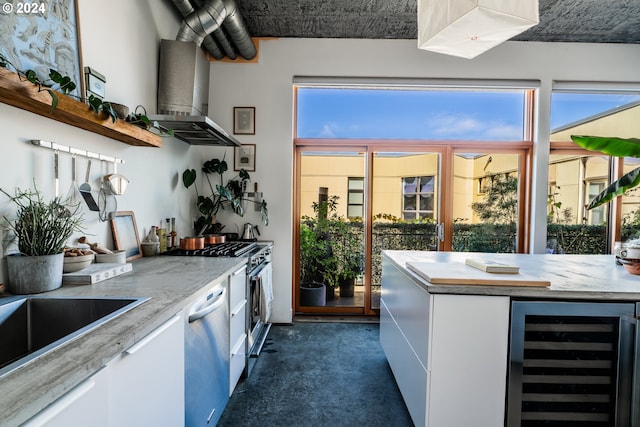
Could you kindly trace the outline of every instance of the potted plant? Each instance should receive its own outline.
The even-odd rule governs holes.
[[[300,272],[299,301],[301,306],[324,306],[326,303],[326,291],[321,272],[321,261],[326,253],[326,248],[322,241],[318,240],[312,225],[302,222],[300,230]]]
[[[340,276],[338,250],[336,246],[340,244],[336,238],[341,221],[336,212],[339,196],[329,196],[326,200],[312,203],[314,217],[304,216],[301,223],[300,238],[300,260],[301,288],[316,287],[323,286],[326,293],[326,299],[331,299],[335,297],[335,290],[339,285]]]
[[[7,256],[8,280],[7,291],[16,294],[24,294],[44,292],[59,288],[62,284],[64,250],[67,241],[75,231],[82,231],[81,225],[83,220],[79,204],[74,206],[62,205],[57,199],[47,202],[43,198],[36,186],[33,190],[16,190],[13,196],[0,189],[17,207],[15,219],[9,220],[5,215],[4,220],[16,239],[19,253]]]
[[[338,263],[338,280],[341,297],[353,297],[354,293],[354,287],[356,278],[364,272],[364,264],[363,243],[359,238],[352,225],[344,221],[339,221],[336,225],[336,233],[334,239],[337,244],[334,245],[334,251],[336,255]]]
[[[263,199],[258,200],[246,196],[245,190],[250,179],[249,173],[242,168],[237,175],[224,182],[224,175],[229,167],[224,159],[215,158],[204,162],[201,171],[204,175],[210,191],[210,195],[200,194],[196,183],[197,173],[195,169],[188,169],[183,172],[182,179],[186,189],[193,185],[197,196],[196,205],[200,214],[194,225],[197,235],[216,233],[223,227],[217,221],[216,216],[220,209],[230,209],[236,214],[242,217],[245,212],[246,203],[252,203],[258,206],[261,212],[262,222],[267,226],[269,221],[267,202]],[[217,184],[212,183],[211,175],[217,175]]]

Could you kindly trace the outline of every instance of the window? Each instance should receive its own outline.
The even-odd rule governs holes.
[[[402,178],[403,214],[403,219],[434,219],[434,176],[424,176],[422,177],[408,177]]]
[[[348,195],[347,216],[351,219],[364,217],[364,178],[360,177],[359,178],[349,177],[348,180]]]
[[[592,209],[588,211],[588,223],[591,225],[599,225],[603,224],[606,220],[605,213],[605,206],[599,206],[599,207]],[[588,186],[588,205],[598,194],[604,190],[605,186],[605,182],[589,182],[587,188]]]

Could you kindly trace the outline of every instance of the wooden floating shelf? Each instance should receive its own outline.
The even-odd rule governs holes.
[[[161,137],[137,126],[128,123],[123,120],[119,120],[113,123],[110,117],[103,114],[95,114],[88,105],[58,92],[59,102],[55,110],[51,112],[51,97],[47,91],[38,91],[37,86],[28,81],[22,81],[17,74],[0,67],[0,102],[67,124],[131,145],[138,146],[161,147]]]

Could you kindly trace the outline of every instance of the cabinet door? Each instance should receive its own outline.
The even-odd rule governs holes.
[[[110,425],[115,427],[138,426],[184,426],[184,330],[185,326],[180,315],[176,315],[171,319],[124,352],[108,365],[111,383],[110,392]]]
[[[105,427],[109,426],[108,411],[108,375],[105,368],[70,391],[23,425],[27,427],[82,427],[86,426],[99,427]]]
[[[246,265],[236,271],[230,276],[229,283],[229,287],[230,293],[229,297],[230,329],[229,339],[230,359],[230,369],[229,374],[230,378],[229,397],[232,394],[238,381],[246,365],[248,308],[247,305]]]

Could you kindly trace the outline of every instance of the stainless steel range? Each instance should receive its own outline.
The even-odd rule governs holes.
[[[163,253],[164,255],[179,256],[233,257],[247,257],[247,265],[246,293],[248,306],[246,323],[247,327],[247,358],[244,375],[248,377],[261,351],[271,327],[270,318],[270,307],[273,296],[272,287],[272,271],[271,260],[272,242],[242,241],[230,241],[224,243],[207,245],[202,249],[195,250],[173,249]]]

